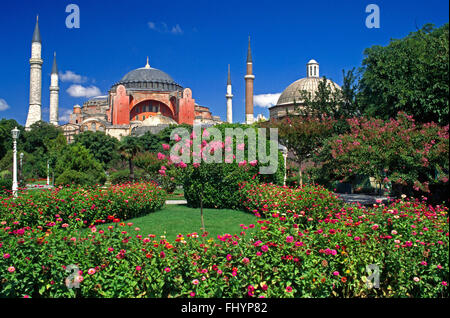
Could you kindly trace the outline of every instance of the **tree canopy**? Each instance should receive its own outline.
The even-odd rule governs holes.
[[[444,125],[448,124],[449,105],[449,28],[448,23],[437,29],[429,23],[416,32],[411,33],[405,38],[398,40],[392,40],[388,46],[374,46],[364,51],[365,57],[361,67],[362,76],[360,82],[360,93],[361,103],[365,106],[365,115],[378,117],[384,119],[395,118],[398,111],[403,111],[424,123],[433,121]]]

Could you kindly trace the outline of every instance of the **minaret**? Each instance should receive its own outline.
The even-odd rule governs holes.
[[[41,50],[42,46],[38,22],[38,16],[37,16],[35,28],[33,35],[32,42],[31,57],[29,61],[30,63],[30,90],[29,109],[26,123],[25,127],[28,131],[31,125],[36,122],[42,119],[41,111],[42,99],[42,67],[43,61],[41,58]]]
[[[233,122],[232,117],[232,97],[233,99],[232,90],[231,80],[230,69],[230,65],[228,65],[228,71],[227,88],[227,92],[226,96],[227,102],[227,121],[228,123],[232,123]]]
[[[253,111],[253,90],[254,80],[255,76],[251,73],[253,73],[253,66],[251,53],[250,40],[250,36],[249,38],[248,48],[247,61],[247,72],[245,76],[246,89],[245,92],[245,106],[246,120],[246,124],[251,124],[254,122]]]
[[[55,51],[51,75],[50,97],[50,123],[56,126],[58,126],[58,113],[59,93],[58,76],[58,72],[56,60],[56,53]]]

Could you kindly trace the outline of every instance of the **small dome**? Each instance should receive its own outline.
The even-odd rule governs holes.
[[[318,62],[316,60],[312,59],[307,63],[310,64],[318,64]]]
[[[313,97],[317,91],[319,84],[322,79],[317,77],[309,77],[298,80],[287,87],[283,92],[279,98],[276,106],[290,104],[299,103],[303,102],[301,91],[306,91],[310,93]],[[338,89],[341,89],[339,85],[328,79],[327,80],[327,85],[331,88],[332,92]]]
[[[142,122],[142,126],[153,127],[151,126],[168,125],[177,124],[177,122],[171,118],[170,117],[164,116],[160,113],[157,113],[156,115],[148,117]]]

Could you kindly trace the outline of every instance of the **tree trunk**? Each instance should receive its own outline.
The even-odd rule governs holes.
[[[299,165],[299,186],[301,187],[303,186],[303,182],[302,167],[302,162],[300,162]]]
[[[135,178],[134,177],[134,167],[132,161],[132,159],[129,159],[129,164],[130,178],[133,182]]]
[[[203,190],[200,197],[200,198],[201,218],[202,228],[201,227],[202,233],[203,235],[206,231],[204,222],[203,211]],[[204,241],[205,241],[204,237],[202,234],[203,240]]]

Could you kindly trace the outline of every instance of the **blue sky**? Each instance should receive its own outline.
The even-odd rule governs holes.
[[[165,71],[184,87],[190,87],[198,104],[210,107],[214,115],[226,119],[226,93],[227,65],[231,64],[233,91],[233,121],[244,122],[244,76],[248,36],[251,35],[255,80],[254,95],[279,94],[293,81],[306,76],[306,63],[313,58],[320,63],[320,73],[342,84],[342,70],[361,66],[364,49],[373,45],[387,45],[392,38],[402,38],[427,22],[440,26],[449,21],[449,4],[447,0],[409,1],[354,0],[278,1],[213,0],[171,1],[136,0],[120,1],[55,0],[23,1],[3,1],[0,17],[0,118],[13,118],[25,125],[29,96],[29,64],[31,41],[37,13],[39,18],[43,49],[43,120],[48,121],[49,89],[53,52],[56,51],[59,71],[67,75],[69,71],[77,75],[60,83],[60,115],[64,118],[75,104],[81,104],[89,98],[72,96],[76,90],[79,94],[106,94],[109,88],[129,71],[144,66],[148,55],[151,66]],[[66,16],[65,7],[73,2],[80,7],[80,29],[68,29],[65,25]],[[380,29],[365,28],[366,13],[364,8],[372,2],[380,7]],[[255,117],[259,112],[268,117],[267,108],[255,106]],[[68,89],[73,85],[81,85],[84,89]]]

